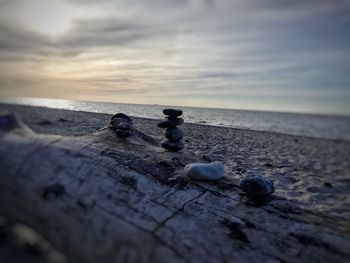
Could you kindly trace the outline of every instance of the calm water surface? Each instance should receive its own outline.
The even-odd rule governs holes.
[[[194,107],[181,107],[184,111],[184,118],[186,122],[247,129],[263,131],[269,131],[288,134],[309,136],[312,137],[343,140],[350,141],[350,117],[344,116],[328,116],[308,114],[285,113],[258,111],[235,110],[227,109],[196,108]],[[1,99],[0,102],[15,104],[38,106],[53,108],[113,114],[119,112],[123,112],[129,115],[133,116],[157,119],[163,118],[162,109],[167,106],[155,105],[125,104],[115,103],[90,102],[49,99],[23,98],[8,98],[6,99]]]

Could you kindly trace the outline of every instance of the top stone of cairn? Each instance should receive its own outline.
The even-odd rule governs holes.
[[[175,118],[182,115],[183,113],[184,112],[180,109],[163,109],[163,114],[173,118]]]

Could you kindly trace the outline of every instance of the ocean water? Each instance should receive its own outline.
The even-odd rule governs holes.
[[[280,133],[338,140],[350,141],[350,116],[331,116],[311,114],[288,113],[257,111],[222,109],[187,107],[181,107],[184,111],[184,116],[185,122],[238,128],[262,131],[267,131]],[[113,103],[93,102],[49,99],[27,98],[7,98],[0,100],[0,102],[14,104],[38,106],[53,108],[113,114],[118,112],[122,112],[132,116],[149,118],[154,119],[163,119],[162,109],[168,106]]]

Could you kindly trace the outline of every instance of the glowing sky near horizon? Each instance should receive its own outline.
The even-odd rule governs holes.
[[[130,1],[124,0],[0,0],[0,97],[38,97],[117,102],[264,110],[350,114],[350,0],[306,0],[302,1],[256,0],[177,0]]]

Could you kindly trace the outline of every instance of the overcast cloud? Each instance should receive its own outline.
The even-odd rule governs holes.
[[[337,113],[350,114],[350,0],[306,0],[302,1],[258,0],[175,0],[134,1],[90,0],[0,0],[0,96],[24,96],[140,103],[290,111]]]

